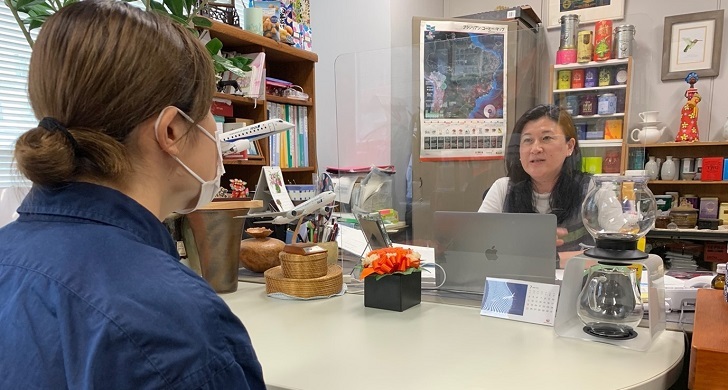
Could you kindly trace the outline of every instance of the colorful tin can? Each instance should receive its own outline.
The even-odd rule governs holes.
[[[577,63],[586,63],[592,60],[593,45],[593,31],[583,30],[579,31],[577,41]]]
[[[580,124],[575,124],[575,126],[577,134],[577,138],[580,140],[586,140],[587,124],[585,123],[578,123]]]
[[[612,93],[605,93],[600,95],[598,101],[598,115],[611,115],[616,113],[616,109],[617,101],[616,95]]]
[[[572,89],[579,88],[583,88],[584,86],[585,69],[574,69],[571,73],[571,87]]]
[[[588,68],[585,70],[584,83],[584,87],[590,88],[595,87],[597,86],[598,80],[598,72],[599,72],[598,68]]]
[[[611,76],[612,72],[610,67],[601,67],[599,70],[598,82],[598,86],[609,86],[611,81]]]
[[[602,20],[596,22],[595,27],[594,50],[594,60],[599,61],[610,60],[612,53],[612,20]]]
[[[571,86],[571,70],[559,70],[558,72],[558,76],[557,89],[569,89]]]
[[[596,113],[597,103],[595,94],[586,94],[581,96],[580,101],[580,114],[584,116],[593,115]]]
[[[578,96],[576,95],[568,95],[565,99],[565,109],[571,116],[579,115],[580,110],[580,101]]]
[[[632,56],[635,31],[635,25],[620,25],[614,29],[614,58],[619,58],[617,59],[626,58]]]
[[[579,16],[576,14],[565,14],[560,19],[561,26],[560,35],[560,44],[559,49],[576,49],[576,37],[577,29],[579,22]]]
[[[627,65],[620,65],[615,67],[612,73],[612,85],[623,85],[627,83],[628,74],[627,69]]]
[[[616,112],[619,113],[623,113],[625,112],[626,102],[626,92],[623,88],[622,90],[617,90],[615,93],[617,97],[617,107]]]

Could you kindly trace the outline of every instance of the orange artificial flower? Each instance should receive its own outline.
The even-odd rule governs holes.
[[[377,274],[381,275],[390,274],[397,272],[404,272],[411,268],[419,269],[420,265],[420,254],[410,249],[393,247],[389,247],[370,251],[362,260],[362,271],[360,275],[361,280],[372,274]]]

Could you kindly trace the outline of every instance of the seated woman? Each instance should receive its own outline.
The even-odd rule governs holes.
[[[575,127],[569,114],[559,107],[550,105],[539,105],[528,111],[517,121],[508,145],[506,156],[507,176],[496,180],[484,198],[478,212],[539,213],[550,213],[557,216],[557,243],[560,257],[563,261],[581,252],[580,243],[593,245],[593,240],[583,225],[581,215],[581,205],[590,183],[590,176],[581,172],[581,157]]]

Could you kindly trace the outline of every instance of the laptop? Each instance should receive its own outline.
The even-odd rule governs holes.
[[[552,214],[520,214],[436,211],[434,215],[434,236],[437,245],[435,261],[443,268],[445,275],[440,269],[436,269],[436,280],[443,290],[483,294],[486,276],[554,284],[555,280],[556,260],[556,216]]]

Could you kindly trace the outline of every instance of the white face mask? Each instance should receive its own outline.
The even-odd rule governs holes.
[[[220,186],[220,178],[225,172],[222,160],[222,155],[220,141],[220,130],[216,131],[214,137],[200,125],[196,124],[199,129],[205,136],[215,143],[217,150],[217,170],[215,178],[209,181],[205,181],[198,175],[194,172],[176,156],[170,156],[175,160],[197,180],[201,183],[201,188],[197,202],[193,208],[175,211],[181,214],[187,214],[200,208],[206,205],[212,201],[219,190]],[[164,109],[159,115],[154,127],[155,134],[159,143],[157,131]],[[179,109],[175,107],[180,115],[194,124],[195,121]]]

